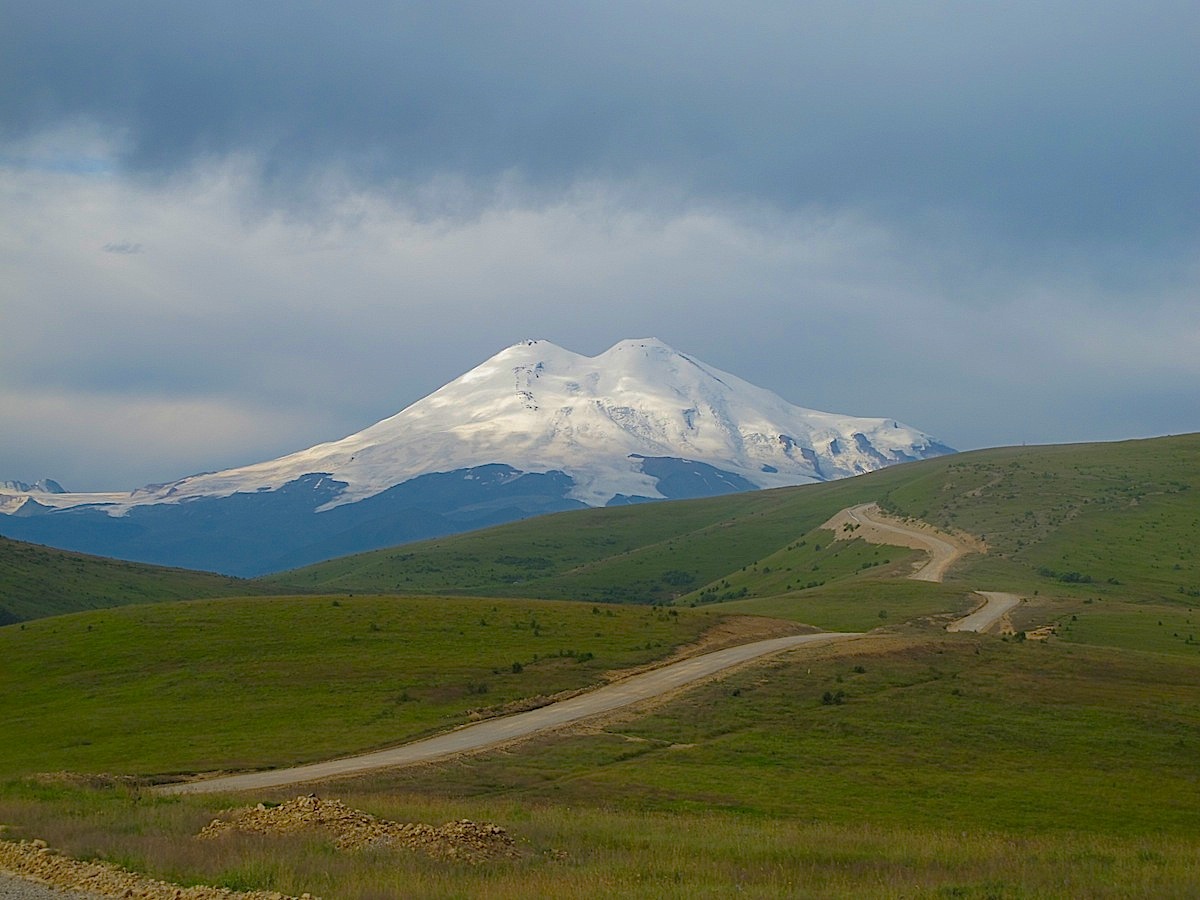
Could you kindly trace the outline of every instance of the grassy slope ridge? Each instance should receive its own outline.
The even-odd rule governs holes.
[[[0,537],[0,624],[74,612],[130,604],[275,592],[270,588],[256,583],[221,575],[128,562],[55,549]]]
[[[466,534],[338,559],[263,579],[264,583],[285,587],[326,590],[464,592],[494,596],[570,597],[594,601],[654,602],[672,599],[751,563],[813,529],[843,507],[868,500],[905,480],[907,465],[861,477],[795,489],[781,489],[694,500],[561,513]]]
[[[462,535],[344,558],[277,575],[263,582],[281,587],[323,590],[457,592],[494,596],[570,597],[588,600],[651,602],[734,599],[796,593],[851,574],[892,574],[913,557],[830,541],[813,531],[839,508],[875,500],[888,510],[985,537],[991,552],[967,560],[951,577],[951,583],[994,584],[999,589],[1162,600],[1200,597],[1200,563],[1193,551],[1200,538],[1200,434],[1114,443],[1012,448],[977,451],[894,467],[844,481],[694,501],[564,513]]]
[[[985,537],[990,554],[974,560],[966,570],[974,580],[994,575],[1017,581],[1020,587],[1149,599],[1200,597],[1200,561],[1195,554],[1200,538],[1200,435],[1192,435],[1106,444],[1069,445],[984,451],[947,459],[943,466],[910,470],[914,476],[881,499],[886,509]]]

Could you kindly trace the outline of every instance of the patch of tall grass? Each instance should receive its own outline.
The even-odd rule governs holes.
[[[110,859],[168,881],[278,890],[354,900],[409,897],[531,897],[859,896],[863,897],[1184,896],[1200,885],[1200,866],[1195,835],[1157,835],[1132,839],[1067,831],[1019,833],[997,829],[901,828],[815,822],[801,810],[789,817],[762,818],[717,812],[665,813],[611,809],[594,805],[527,803],[499,798],[451,801],[400,794],[345,794],[345,802],[392,820],[436,822],[464,818],[497,822],[515,835],[522,858],[480,865],[439,862],[406,850],[337,851],[318,835],[263,836],[241,835],[232,840],[198,841],[192,835],[232,799],[177,798],[152,805],[123,791],[65,791],[54,804],[30,806],[11,784],[0,789],[0,817],[18,824],[21,836],[39,833],[54,846],[76,855]]]

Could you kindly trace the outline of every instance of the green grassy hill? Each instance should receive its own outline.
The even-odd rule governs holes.
[[[478,531],[330,561],[261,579],[272,586],[323,590],[457,592],[496,596],[568,597],[591,601],[650,603],[668,601],[755,562],[812,530],[845,506],[867,501],[908,480],[910,467],[902,466],[858,478],[823,484],[702,499],[560,513]]]
[[[466,722],[469,712],[597,683],[605,671],[648,662],[697,637],[716,617],[699,610],[672,611],[559,602],[397,597],[291,597],[207,600],[124,607],[37,620],[0,628],[0,684],[22,687],[0,692],[0,776],[59,769],[145,773],[273,766],[328,757],[385,743],[395,743]]]
[[[1050,584],[1123,595],[1200,597],[1200,561],[1195,553],[1200,538],[1200,434],[1111,444],[1074,445],[983,451],[947,460],[944,466],[913,471],[914,477],[881,499],[886,509],[984,537],[991,550],[986,558],[975,561],[970,570],[975,577],[994,572],[1035,587]]]
[[[957,584],[991,583],[998,589],[1160,600],[1200,598],[1200,470],[1200,434],[1116,443],[983,450],[895,467],[838,482],[692,501],[563,513],[472,533],[339,559],[263,579],[278,588],[369,591],[409,591],[507,596],[564,597],[593,601],[691,603],[793,594],[852,576],[867,577],[902,568],[911,557],[904,551],[888,552],[853,542],[833,544],[816,529],[838,509],[874,500],[887,510],[984,538],[991,552],[967,559],[948,579]]]
[[[262,586],[390,593],[169,603],[81,613],[0,627],[0,683],[19,687],[0,696],[0,816],[15,837],[38,837],[77,855],[113,859],[164,879],[350,898],[429,896],[691,897],[696,896],[1179,897],[1200,895],[1200,569],[1200,435],[1121,443],[981,451],[899,467],[845,482],[698,501],[566,514],[323,564],[263,582]],[[160,797],[113,779],[31,775],[53,769],[124,774],[279,765],[401,741],[548,693],[597,682],[606,670],[659,658],[732,612],[764,614],[874,634],[859,641],[776,657],[680,693],[649,710],[634,710],[492,752],[339,782],[237,797]],[[436,822],[461,818],[499,822],[516,837],[520,858],[482,866],[434,861],[398,850],[344,853],[317,834],[194,842],[198,829],[233,804],[272,802],[310,790],[393,820]],[[873,500],[892,512],[983,537],[991,552],[964,559],[944,585],[908,581],[912,552],[833,538],[818,527],[838,508]],[[941,623],[970,606],[976,588],[1017,591],[1033,599],[1014,613],[1015,636],[949,634]],[[674,603],[675,607],[520,599],[521,593]],[[484,597],[397,597],[397,584],[414,591],[476,592]],[[1054,625],[1046,640],[1028,639],[1023,629]]]
[[[220,575],[127,562],[65,551],[0,537],[0,624],[58,615],[83,610],[172,600],[273,593],[273,589],[256,583]]]

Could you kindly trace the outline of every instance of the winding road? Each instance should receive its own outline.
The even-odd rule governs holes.
[[[940,532],[925,524],[914,526],[905,521],[886,517],[875,503],[844,509],[820,527],[834,532],[837,540],[860,539],[869,542],[925,550],[930,558],[907,577],[912,579],[940,583],[948,570],[959,558],[978,549],[970,545],[969,539]],[[949,624],[945,629],[950,632],[986,632],[997,624],[1003,616],[1022,602],[1022,598],[1015,594],[992,591],[975,591],[985,602],[970,614]]]
[[[913,526],[904,521],[885,517],[875,502],[842,510],[821,527],[834,532],[836,540],[859,539],[874,543],[923,550],[929,554],[929,559],[908,577],[914,580],[933,582],[942,582],[947,571],[958,559],[975,549],[958,537],[937,531],[928,526]],[[846,524],[853,527],[849,530],[845,529]]]
[[[156,790],[166,794],[223,792],[277,787],[363,773],[384,768],[405,766],[496,746],[628,706],[675,691],[742,664],[801,646],[815,646],[862,637],[860,633],[824,632],[756,641],[677,661],[540,708],[464,726],[444,734],[400,746],[297,767],[224,776],[160,786]],[[839,539],[855,538],[927,551],[931,558],[909,577],[922,581],[941,582],[947,569],[960,557],[976,549],[963,539],[920,525],[885,518],[876,505],[866,504],[843,510],[822,526],[835,532]],[[978,609],[946,627],[951,632],[985,632],[1022,600],[1014,594],[980,591],[986,602]]]

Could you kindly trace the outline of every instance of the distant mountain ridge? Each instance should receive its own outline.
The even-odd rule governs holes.
[[[924,433],[891,419],[860,418],[805,409],[652,339],[622,341],[593,359],[542,341],[525,341],[508,348],[399,413],[349,437],[258,464],[194,476],[125,493],[67,494],[54,482],[0,485],[0,534],[105,555],[247,575],[556,510],[701,496],[830,480],[954,452]]]
[[[66,489],[52,479],[41,479],[32,484],[19,481],[0,481],[0,491],[18,493],[29,493],[33,492],[57,494],[67,493]]]

